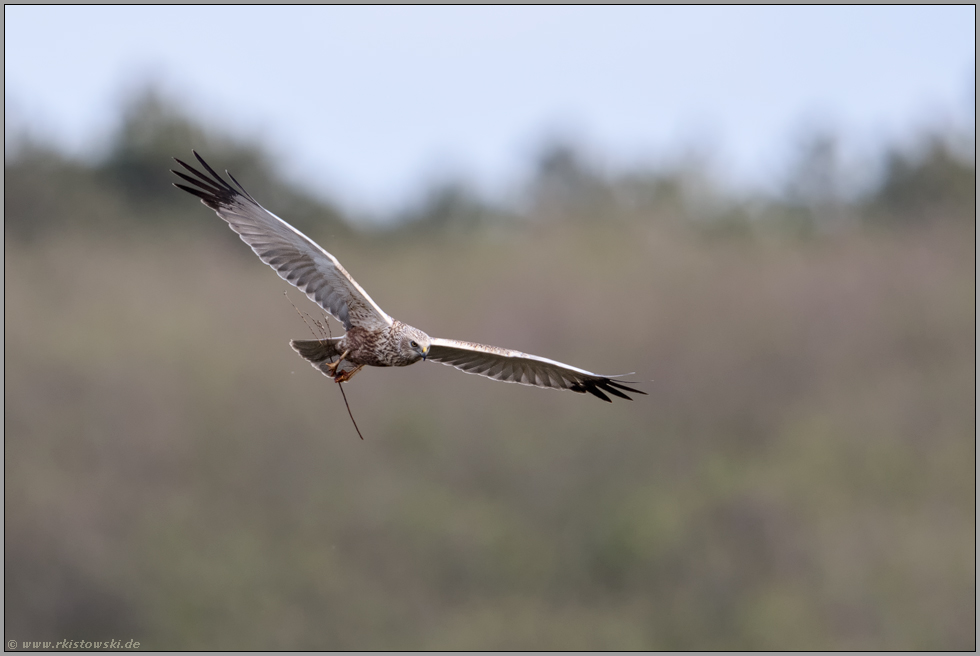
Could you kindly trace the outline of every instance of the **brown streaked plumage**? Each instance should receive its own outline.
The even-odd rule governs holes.
[[[290,225],[258,204],[228,172],[237,188],[228,183],[194,152],[206,174],[178,159],[178,163],[192,175],[172,171],[191,186],[175,183],[177,187],[200,198],[204,204],[216,212],[264,262],[345,326],[347,333],[342,337],[320,340],[291,340],[291,346],[317,369],[339,382],[345,382],[364,366],[405,366],[427,359],[500,381],[591,394],[606,401],[612,401],[607,394],[629,400],[626,392],[646,394],[611,376],[597,374],[552,360],[508,349],[463,341],[430,337],[422,331],[389,317],[353,279],[336,258]],[[339,369],[343,361],[353,365],[353,369]]]

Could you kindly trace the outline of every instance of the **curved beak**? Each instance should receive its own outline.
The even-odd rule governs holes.
[[[423,361],[425,361],[429,352],[430,348],[431,347],[426,347],[422,352]]]

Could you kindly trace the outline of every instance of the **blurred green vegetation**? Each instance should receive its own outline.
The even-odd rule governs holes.
[[[780,197],[736,199],[718,191],[697,168],[602,174],[570,146],[547,148],[522,200],[505,203],[482,198],[462,185],[444,185],[386,229],[361,229],[334,206],[282,182],[264,151],[199,126],[150,91],[134,100],[101,159],[81,163],[26,137],[5,152],[5,639],[135,639],[152,649],[975,649],[975,164],[962,135],[926,134],[921,148],[884,153],[881,180],[857,195],[839,194],[831,141],[816,139]],[[170,161],[193,147],[232,172],[260,202],[321,241],[389,313],[434,334],[508,346],[601,371],[635,370],[650,396],[611,405],[577,395],[504,384],[430,365],[364,372],[345,388],[366,440],[357,440],[337,389],[289,350],[287,339],[310,334],[281,291],[305,311],[322,315],[250,254],[213,214],[171,186]]]

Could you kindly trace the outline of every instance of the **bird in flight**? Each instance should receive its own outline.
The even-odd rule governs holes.
[[[646,394],[615,379],[621,376],[601,375],[548,359],[508,349],[452,339],[435,338],[386,314],[333,256],[309,238],[255,201],[227,170],[237,189],[215,172],[196,151],[192,151],[207,174],[175,158],[190,175],[174,170],[175,174],[190,185],[173,183],[177,187],[196,196],[230,226],[251,249],[282,278],[299,289],[345,327],[347,333],[337,338],[291,341],[290,346],[315,368],[339,383],[346,382],[365,366],[406,366],[422,360],[429,360],[454,367],[462,371],[501,381],[591,394],[610,403],[610,395],[631,401],[625,392]],[[351,368],[341,369],[345,361]]]

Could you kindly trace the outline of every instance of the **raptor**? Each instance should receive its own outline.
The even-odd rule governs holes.
[[[620,376],[597,374],[549,359],[509,349],[458,340],[431,337],[424,332],[387,315],[349,274],[335,257],[288,223],[264,208],[226,171],[234,186],[213,170],[196,151],[192,151],[205,172],[174,158],[186,172],[171,170],[187,184],[173,183],[177,187],[196,196],[230,226],[251,249],[282,278],[299,289],[344,326],[346,333],[336,338],[290,341],[292,348],[316,368],[339,383],[346,382],[365,366],[404,366],[427,360],[452,366],[462,371],[501,381],[591,394],[610,403],[610,396],[631,400],[627,393],[646,394],[640,390],[625,385]]]

